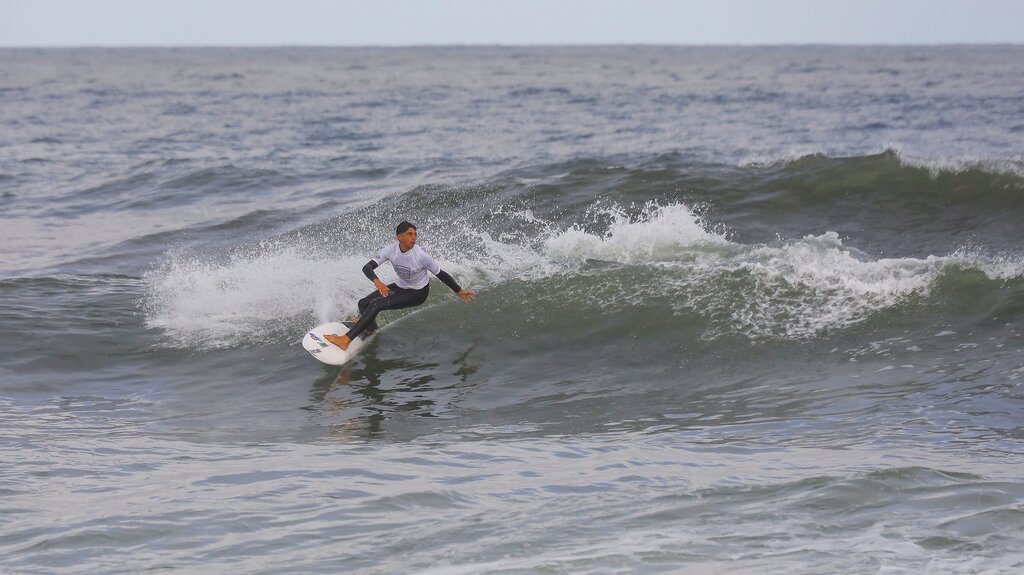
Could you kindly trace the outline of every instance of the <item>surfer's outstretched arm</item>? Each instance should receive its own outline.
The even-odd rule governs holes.
[[[439,269],[435,276],[467,303],[473,301],[477,294],[471,290],[463,289],[454,279],[450,274],[443,270]]]

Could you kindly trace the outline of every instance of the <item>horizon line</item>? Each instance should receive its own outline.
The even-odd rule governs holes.
[[[326,49],[347,48],[364,49],[368,48],[391,49],[420,48],[589,48],[632,47],[728,48],[803,47],[1007,47],[1024,46],[1024,42],[1007,41],[895,42],[876,42],[866,43],[809,41],[804,42],[754,43],[655,43],[635,42],[592,43],[536,43],[532,44],[504,43],[459,43],[385,44],[307,44],[297,43],[267,44],[22,44],[0,45],[0,49],[233,49],[265,49],[298,48]]]

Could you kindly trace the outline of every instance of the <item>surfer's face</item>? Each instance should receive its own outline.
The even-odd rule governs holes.
[[[396,235],[399,242],[401,251],[405,252],[412,248],[415,245],[417,237],[417,231],[415,228],[411,228],[404,233]]]

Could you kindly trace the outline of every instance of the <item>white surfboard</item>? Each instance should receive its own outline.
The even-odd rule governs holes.
[[[307,332],[302,341],[303,346],[314,358],[328,365],[342,365],[350,361],[372,335],[364,333],[354,339],[350,344],[347,350],[343,350],[337,346],[330,343],[322,336],[326,334],[344,335],[352,327],[352,322],[329,322],[315,327]]]

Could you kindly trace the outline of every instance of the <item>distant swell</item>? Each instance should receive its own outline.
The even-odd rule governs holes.
[[[887,148],[878,154],[846,157],[835,156],[818,152],[794,152],[778,155],[753,155],[745,158],[739,162],[738,167],[745,168],[766,168],[785,167],[797,165],[807,165],[817,162],[839,162],[865,160],[887,163],[894,162],[900,167],[921,169],[936,177],[945,174],[957,174],[970,171],[985,172],[994,175],[1014,175],[1024,177],[1024,156],[1019,156],[1015,159],[1003,159],[995,160],[978,157],[963,156],[959,157],[935,158],[917,157],[903,152],[896,148]]]
[[[968,205],[976,209],[995,210],[1024,208],[1024,159],[1016,161],[988,161],[970,158],[954,158],[943,160],[913,158],[894,151],[887,151],[878,155],[853,157],[830,157],[819,154],[799,155],[774,159],[747,159],[739,168],[761,170],[765,179],[788,191],[779,198],[789,202],[817,203],[838,196],[855,196],[863,201],[886,202],[891,210],[903,207],[948,207],[948,203]]]

